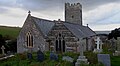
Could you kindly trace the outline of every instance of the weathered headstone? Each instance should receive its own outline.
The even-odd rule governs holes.
[[[52,52],[50,54],[50,60],[56,60],[57,62],[58,58],[58,55]]]
[[[67,60],[65,61],[73,62],[73,58],[72,58],[68,56],[63,56],[62,60]]]
[[[117,41],[115,38],[111,38],[113,39],[110,39],[111,47],[112,52],[114,53],[116,49],[117,45],[116,47]]]
[[[7,55],[12,55],[13,53],[9,51],[7,51]]]
[[[80,56],[78,58],[76,64],[75,62],[75,66],[81,66],[79,65],[83,63],[84,64],[88,64],[88,62],[86,58],[83,53],[84,49],[83,43],[84,44],[83,40],[79,40],[78,43],[79,44],[81,49],[80,50]]]
[[[27,53],[27,58],[29,59],[33,59],[32,53]]]
[[[120,51],[120,37],[117,37],[117,50]]]
[[[4,52],[5,48],[4,45],[2,45],[1,50],[2,50],[2,54],[5,55],[5,50]]]
[[[120,56],[120,37],[117,37],[116,45],[117,43],[116,49],[114,55],[115,56]]]
[[[38,49],[37,56],[37,60],[41,62],[44,60],[44,54],[39,50]]]
[[[98,56],[98,62],[100,62],[104,64],[106,66],[111,66],[110,57],[110,55],[108,54],[100,54],[96,55]]]

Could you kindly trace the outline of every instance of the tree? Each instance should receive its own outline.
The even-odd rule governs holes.
[[[116,29],[111,31],[111,33],[109,33],[108,38],[108,39],[112,39],[113,38],[117,39],[117,37],[120,37],[120,28],[117,29],[116,27]]]
[[[0,34],[0,47],[1,49],[2,45],[5,45],[5,41],[4,37]],[[0,54],[2,52],[0,49]]]
[[[5,54],[7,51],[16,52],[17,52],[17,40],[15,39],[10,38],[9,35],[4,36],[4,37],[0,34],[0,47],[1,48],[3,44],[5,47]],[[0,50],[0,54],[2,52],[1,49]]]
[[[7,50],[13,52],[17,52],[17,41],[18,40],[14,39],[12,40],[11,40],[7,43],[6,44]]]

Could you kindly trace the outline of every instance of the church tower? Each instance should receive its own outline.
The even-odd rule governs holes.
[[[82,25],[82,5],[79,3],[69,4],[71,3],[65,3],[65,21],[68,22],[77,24]]]

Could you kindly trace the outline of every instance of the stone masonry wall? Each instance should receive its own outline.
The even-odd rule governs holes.
[[[82,25],[82,5],[79,3],[69,4],[71,3],[66,3],[65,6],[65,21],[68,22],[69,22]]]
[[[55,48],[55,44],[56,36],[60,33],[64,36],[65,44],[66,44],[66,48],[69,47],[73,47],[73,51],[76,51],[76,48],[74,47],[78,47],[77,40],[74,39],[78,39],[64,26],[62,22],[60,23],[56,23],[56,24],[50,32],[49,31],[48,38],[49,38],[48,41],[49,39],[52,40],[53,44],[52,44],[54,47]],[[55,50],[56,49],[54,49],[54,50]]]
[[[28,47],[26,45],[26,33],[30,32],[32,34],[33,38],[33,46],[32,50],[35,51],[39,50],[38,49],[38,45],[41,49],[41,51],[44,51],[45,49],[45,43],[42,33],[41,34],[40,30],[38,30],[36,26],[35,25],[35,24],[30,15],[29,15],[26,20],[23,26],[17,39],[17,52],[20,53],[27,51],[28,51]]]

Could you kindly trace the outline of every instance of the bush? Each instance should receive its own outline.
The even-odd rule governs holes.
[[[92,52],[93,51],[88,51],[84,52],[84,55],[87,57],[88,61],[89,62],[91,63],[89,64],[97,64],[98,62],[97,58],[97,54]]]
[[[17,54],[17,55],[20,60],[26,60],[27,58],[26,57],[26,53],[19,53],[21,54]]]

